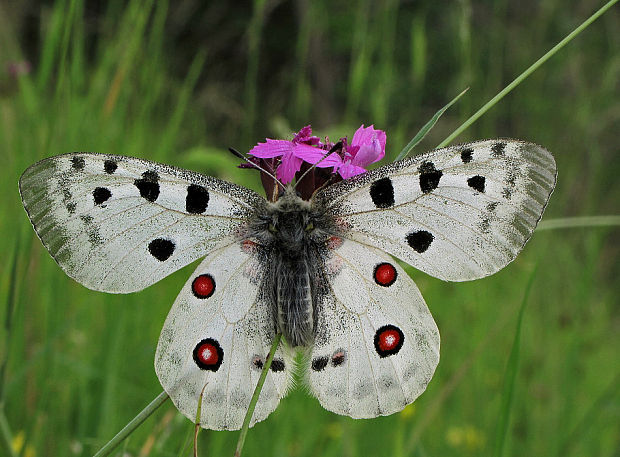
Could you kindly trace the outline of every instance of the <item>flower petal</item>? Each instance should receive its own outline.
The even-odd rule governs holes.
[[[361,167],[365,167],[382,159],[385,155],[386,135],[384,131],[375,129],[373,125],[366,128],[362,125],[355,133],[351,145],[351,152],[353,156],[352,163]],[[352,151],[355,146],[360,148],[356,151]]]
[[[297,144],[294,149],[293,154],[304,161],[315,165],[320,159],[321,161],[317,166],[323,168],[330,167],[342,162],[340,156],[334,152],[324,159],[322,160],[321,159],[329,152],[324,149],[319,148],[304,144]]]
[[[338,172],[344,179],[348,179],[352,177],[367,172],[364,168],[357,166],[351,163],[344,163],[338,168]]]
[[[374,129],[374,125],[364,128],[363,124],[355,133],[351,142],[351,145],[357,146],[370,145],[375,141],[373,140],[378,140],[380,147],[383,151],[385,150],[386,138],[386,134],[383,130]]]
[[[381,146],[379,140],[375,139],[371,144],[367,144],[360,146],[359,150],[352,160],[352,164],[362,167],[366,167],[372,163],[376,162],[384,157],[386,151]]]
[[[296,172],[300,170],[303,160],[295,156],[291,153],[286,155],[282,157],[282,160],[276,171],[276,177],[284,184],[291,182]]]
[[[290,141],[284,140],[280,140],[266,139],[266,143],[259,143],[253,148],[248,153],[254,156],[261,158],[270,158],[282,156],[288,153],[289,154],[291,153],[295,145]]]

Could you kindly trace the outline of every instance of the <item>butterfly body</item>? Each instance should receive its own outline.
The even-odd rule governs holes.
[[[287,344],[278,346],[250,424],[266,419],[290,389],[294,372],[300,369],[304,382],[327,410],[355,418],[369,418],[398,412],[424,392],[439,361],[440,333],[418,288],[394,257],[432,276],[447,281],[472,280],[493,274],[511,262],[529,239],[543,213],[556,182],[556,164],[548,150],[526,141],[501,139],[457,145],[402,160],[320,189],[306,202],[290,187],[273,203],[249,189],[194,172],[131,157],[88,153],[71,153],[45,159],[29,167],[20,178],[21,199],[36,232],[55,260],[67,274],[90,289],[114,293],[138,292],[195,260],[203,259],[182,288],[165,321],[155,353],[155,372],[177,408],[192,421],[201,410],[200,426],[227,431],[240,428],[275,335],[281,331]],[[298,368],[295,363],[295,347],[302,346],[306,357]]]
[[[312,345],[321,295],[325,293],[321,278],[325,260],[328,256],[328,240],[339,233],[334,218],[330,216],[320,204],[306,201],[297,195],[294,188],[289,185],[275,203],[268,203],[260,208],[249,222],[246,230],[241,230],[243,241],[251,241],[253,247],[252,252],[262,265],[263,275],[261,289],[264,295],[263,299],[273,310],[273,315],[277,317],[274,325],[292,347]]]

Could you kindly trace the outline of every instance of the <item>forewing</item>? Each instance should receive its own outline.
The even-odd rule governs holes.
[[[199,266],[182,289],[167,318],[160,336],[155,359],[155,369],[162,385],[178,409],[191,420],[195,421],[201,394],[202,398],[200,425],[205,428],[219,430],[235,430],[241,427],[249,403],[275,335],[275,322],[272,309],[261,300],[259,292],[261,269],[255,258],[236,242],[209,254]],[[294,361],[280,344],[258,400],[251,424],[265,419],[276,407],[287,391]]]
[[[21,177],[19,183],[23,204],[38,235],[52,256],[68,275],[89,288],[106,292],[125,293],[141,290],[196,259],[203,256],[220,241],[233,233],[263,199],[248,189],[193,172],[134,158],[90,153],[72,153],[45,159],[29,167]]]
[[[395,413],[416,399],[425,389],[432,377],[439,360],[440,333],[415,283],[392,258],[379,250],[346,239],[327,263],[325,274],[330,288],[323,297],[318,314],[316,342],[311,352],[307,376],[310,388],[323,407],[336,413],[358,418],[368,418]]]
[[[529,238],[541,217],[556,182],[556,165],[550,153],[538,145],[516,140],[488,140],[444,148],[385,166],[327,188],[316,197],[342,225],[345,237],[379,248],[431,275],[444,280],[457,281],[471,280],[489,275],[499,270],[513,260]]]

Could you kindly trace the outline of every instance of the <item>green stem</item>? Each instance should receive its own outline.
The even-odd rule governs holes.
[[[439,148],[446,146],[451,142],[500,100],[509,93],[553,55],[562,48],[616,3],[619,0],[611,0],[602,7],[551,49],[514,80],[494,97],[468,119],[436,147]]]
[[[169,398],[168,394],[164,391],[163,391],[137,415],[115,436],[94,455],[94,457],[100,457],[107,456],[158,408]]]
[[[201,415],[202,403],[204,394],[207,384],[205,384],[200,394],[199,399],[195,420],[194,441],[193,440],[194,447],[193,456],[197,457],[198,453],[198,435],[201,429],[200,423]]]
[[[261,391],[268,372],[271,365],[277,348],[280,342],[282,334],[278,333],[275,337],[273,342],[267,359],[263,367],[259,380],[255,389],[246,413],[239,437],[234,457],[240,457],[242,451],[249,427],[252,416]]]
[[[620,216],[616,215],[603,215],[601,216],[590,216],[574,217],[550,219],[542,222],[538,225],[537,230],[550,230],[568,228],[590,227],[605,226],[620,226]]]

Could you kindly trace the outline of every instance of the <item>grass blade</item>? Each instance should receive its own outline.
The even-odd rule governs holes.
[[[242,426],[234,456],[235,457],[240,457],[248,431],[250,422],[267,374],[272,363],[276,351],[281,339],[281,333],[277,333],[273,342],[267,359],[264,365],[258,382],[252,397]]]
[[[568,228],[593,227],[620,226],[620,215],[601,215],[599,216],[586,216],[578,217],[558,218],[542,221],[537,228],[536,231],[545,230],[550,230]]]
[[[403,159],[408,156],[413,149],[427,134],[434,126],[445,111],[449,108],[470,89],[466,88],[446,105],[438,111],[435,114],[420,130],[413,138],[403,149],[399,154],[394,161],[398,161]]]
[[[438,149],[447,145],[477,120],[506,95],[509,93],[558,51],[568,43],[615,4],[619,0],[611,0],[602,7],[540,58],[516,78],[461,125],[437,146]]]
[[[496,438],[495,457],[501,457],[503,452],[506,438],[508,431],[510,416],[514,394],[514,387],[518,370],[520,355],[520,344],[521,330],[523,319],[525,309],[534,280],[536,276],[537,266],[532,272],[526,286],[523,298],[519,312],[515,334],[504,377],[504,385],[502,395],[502,401],[497,428]]]
[[[17,283],[17,268],[19,256],[20,244],[19,236],[15,244],[11,261],[11,266],[6,303],[6,311],[4,325],[5,339],[2,351],[2,359],[0,362],[0,410],[4,407],[5,390],[6,380],[6,371],[8,362],[9,350],[11,340],[11,336],[14,308],[15,310]]]
[[[168,394],[164,391],[163,391],[137,415],[120,431],[93,456],[96,457],[100,457],[107,456],[157,409],[169,398]]]
[[[18,457],[13,447],[13,436],[6,416],[4,410],[4,399],[6,379],[6,369],[8,361],[13,312],[15,307],[15,302],[17,278],[17,271],[18,257],[20,245],[20,239],[18,238],[14,247],[11,263],[11,269],[6,304],[6,313],[4,325],[5,337],[5,341],[0,368],[0,434],[7,456],[14,457]]]

